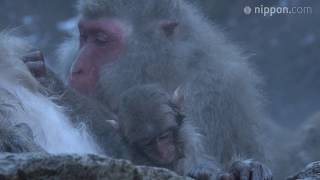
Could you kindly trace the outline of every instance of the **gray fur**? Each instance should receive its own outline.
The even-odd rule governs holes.
[[[20,123],[12,119],[12,117],[15,117],[14,113],[18,113],[17,109],[22,108],[20,104],[16,100],[13,94],[12,94],[5,89],[0,88],[0,103],[1,101],[0,108],[0,152],[22,153],[25,152],[40,152],[44,151],[34,140],[33,132],[28,125],[24,123]]]
[[[4,31],[0,33],[0,97],[0,152],[10,152],[14,153],[33,152],[44,152],[44,150],[35,142],[32,130],[26,123],[23,123],[20,118],[24,117],[23,113],[24,109],[18,98],[16,97],[11,88],[17,86],[21,86],[21,88],[27,88],[33,92],[40,90],[39,85],[25,66],[20,59],[24,55],[32,48],[24,39],[16,36],[14,32]]]
[[[50,153],[65,153],[69,152],[76,153],[99,153],[99,149],[86,131],[86,127],[83,126],[78,129],[72,126],[66,113],[64,108],[53,102],[53,100],[60,101],[55,97],[49,97],[46,90],[31,74],[27,66],[23,61],[23,57],[29,53],[32,48],[24,39],[19,37],[12,33],[0,32],[0,126],[0,149],[4,151],[12,150],[13,151],[35,151],[40,146]],[[75,139],[83,142],[82,146],[77,147],[79,144]],[[72,133],[68,134],[69,130]],[[72,147],[70,150],[68,146]],[[50,82],[45,82],[49,84]]]
[[[73,31],[74,36],[67,39],[57,50],[58,58],[51,62],[49,66],[48,77],[43,79],[42,84],[50,90],[50,94],[59,97],[55,102],[66,108],[66,112],[75,126],[81,126],[81,124],[86,125],[93,137],[100,146],[104,154],[115,158],[126,157],[125,147],[122,143],[119,136],[109,124],[105,123],[106,120],[111,119],[116,119],[113,113],[109,111],[107,107],[94,99],[86,97],[76,92],[70,88],[66,87],[73,61],[77,56],[79,45],[78,37],[78,32]]]
[[[126,148],[121,141],[120,137],[113,127],[111,127],[105,120],[115,119],[115,115],[109,111],[105,106],[100,103],[89,98],[83,96],[77,93],[70,89],[68,89],[63,92],[61,92],[62,96],[56,102],[66,108],[66,112],[71,118],[72,123],[76,126],[80,126],[84,124],[88,129],[95,140],[101,148],[104,154],[116,158],[123,158],[127,157]],[[59,91],[54,92],[58,93]]]
[[[55,74],[57,75],[60,80],[63,80],[63,84],[67,84],[68,76],[69,76],[69,72],[71,68],[73,61],[69,61],[76,58],[76,54],[78,53],[78,49],[79,43],[78,39],[74,37],[71,38],[69,38],[64,42],[66,43],[61,44],[57,51],[57,54],[59,54],[59,60],[53,60],[52,62],[50,61],[48,65],[51,69],[53,69]],[[76,31],[75,34],[77,34]]]

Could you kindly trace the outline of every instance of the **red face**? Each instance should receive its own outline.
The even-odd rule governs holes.
[[[78,56],[73,64],[71,69],[71,73],[69,79],[69,85],[76,90],[81,93],[85,94],[89,94],[93,93],[96,87],[101,67],[109,63],[114,62],[117,57],[123,49],[124,45],[124,25],[120,21],[113,19],[105,18],[94,20],[83,19],[79,21],[78,27],[80,34],[80,44]]]

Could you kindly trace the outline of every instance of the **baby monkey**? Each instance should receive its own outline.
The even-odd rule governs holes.
[[[197,179],[213,179],[219,174],[220,170],[214,160],[204,155],[203,147],[201,141],[201,136],[196,131],[193,125],[185,120],[182,110],[183,97],[179,95],[179,89],[171,96],[159,86],[155,84],[143,85],[134,87],[122,94],[119,104],[117,121],[107,121],[119,130],[118,131],[128,148],[129,158],[134,164],[153,166],[165,168],[175,171],[179,174],[193,177]]]
[[[193,177],[198,180],[208,180],[219,179],[223,180],[248,179],[272,179],[272,174],[263,164],[251,160],[239,161],[234,162],[227,173],[222,172],[219,166],[213,158],[206,155],[205,147],[202,141],[201,134],[198,133],[191,121],[186,118],[183,111],[184,98],[179,87],[171,96],[157,84],[151,84],[147,85],[141,85],[131,88],[122,94],[118,106],[117,113],[118,121],[113,120],[109,121],[118,131],[127,146],[128,158],[134,163],[140,165],[145,165],[166,168],[174,171],[181,175]],[[269,175],[263,174],[267,171]]]

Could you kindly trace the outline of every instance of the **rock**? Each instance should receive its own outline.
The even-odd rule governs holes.
[[[288,178],[286,179],[289,180],[320,180],[320,161],[315,162],[311,163],[304,168],[304,169],[295,175]]]
[[[95,155],[51,155],[39,153],[13,154],[11,153],[0,153],[0,180],[30,180],[28,179],[36,180],[50,179],[63,180],[82,180],[80,179],[91,180],[99,179],[108,180],[177,180],[190,179],[179,176],[171,171],[160,168],[147,167],[143,166],[135,166],[128,161],[112,159],[107,157]]]

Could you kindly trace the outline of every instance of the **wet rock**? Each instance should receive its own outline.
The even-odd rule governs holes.
[[[39,153],[16,154],[6,153],[2,153],[0,156],[0,180],[30,180],[28,179],[36,180],[50,179],[65,180],[82,180],[80,179],[93,180],[99,179],[108,180],[177,180],[190,179],[179,176],[172,172],[165,169],[132,165],[129,161],[123,160],[118,160],[96,155],[51,155]]]
[[[315,162],[311,163],[308,165],[301,171],[295,175],[288,178],[287,180],[320,180],[320,161]]]

